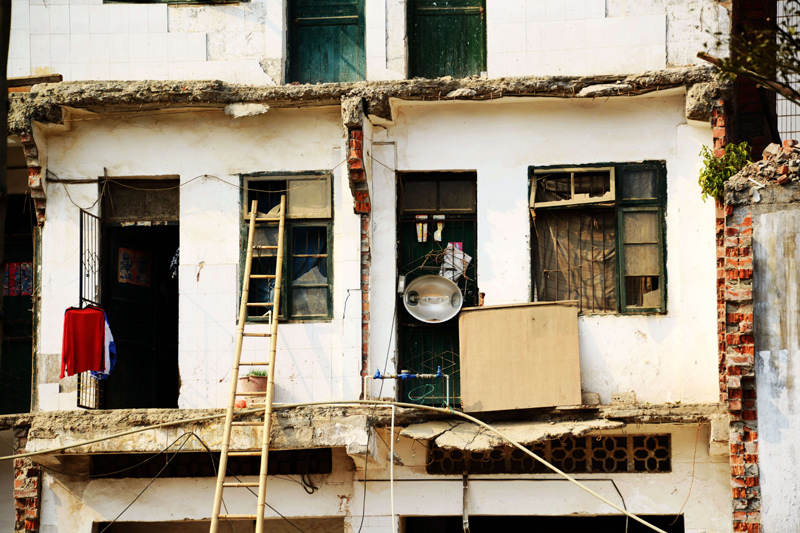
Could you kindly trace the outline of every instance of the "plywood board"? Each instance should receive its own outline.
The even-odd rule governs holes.
[[[577,317],[578,313],[576,301],[553,303],[537,303],[469,308],[462,311],[459,320],[462,407],[465,412],[476,412],[574,405],[581,404],[580,371]]]

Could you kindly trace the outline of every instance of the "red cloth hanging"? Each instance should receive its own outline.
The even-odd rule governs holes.
[[[82,309],[72,307],[66,310],[64,320],[64,328],[62,345],[61,378],[86,371],[104,371],[104,353],[105,315],[103,310],[97,307],[90,306]]]

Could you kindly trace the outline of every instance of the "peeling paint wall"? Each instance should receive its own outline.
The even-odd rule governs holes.
[[[530,251],[530,217],[528,209],[528,166],[641,161],[645,159],[666,160],[667,199],[666,224],[668,311],[664,316],[587,315],[579,318],[582,389],[600,394],[601,403],[609,403],[613,392],[635,391],[638,402],[717,402],[714,211],[712,203],[703,203],[697,189],[700,146],[712,142],[708,124],[685,123],[681,93],[656,97],[615,100],[575,101],[546,99],[475,104],[454,102],[434,107],[423,104],[395,102],[395,124],[375,133],[374,157],[384,164],[373,164],[373,255],[371,347],[371,372],[383,368],[387,348],[393,350],[394,336],[390,338],[396,282],[394,174],[391,169],[404,171],[477,170],[478,287],[486,294],[486,305],[528,302],[531,296]],[[383,396],[391,395],[392,381],[383,384]],[[378,394],[378,384],[373,385],[372,394]]]
[[[759,432],[759,469],[762,494],[762,518],[765,531],[794,531],[800,523],[800,499],[796,469],[786,466],[800,464],[800,370],[795,366],[800,356],[800,292],[798,274],[800,269],[800,211],[794,206],[786,206],[782,209],[754,216],[754,261],[755,283],[754,291],[755,309],[757,407]]]
[[[182,385],[178,405],[187,408],[222,407],[226,406],[238,311],[241,206],[238,174],[265,171],[306,171],[334,169],[333,321],[281,324],[279,333],[276,402],[293,402],[356,399],[360,392],[361,313],[355,295],[343,312],[348,289],[359,288],[360,218],[352,213],[352,198],[341,163],[345,155],[338,107],[312,110],[271,110],[265,115],[232,120],[220,111],[125,119],[76,121],[70,132],[40,140],[49,150],[48,171],[60,178],[96,180],[98,176],[180,176],[180,188],[179,362]],[[78,206],[90,207],[98,197],[98,184],[68,184],[47,182],[48,220],[42,232],[42,310],[39,325],[38,407],[47,411],[75,407],[74,378],[57,380],[65,308],[77,304],[79,263]],[[247,338],[242,360],[262,360],[267,352],[269,338]],[[251,331],[266,331],[266,324]]]
[[[286,0],[255,0],[233,5],[104,4],[98,1],[72,0],[56,3],[39,0],[14,0],[8,73],[9,77],[59,73],[67,80],[216,79],[238,83],[268,85],[283,83],[286,60]],[[715,32],[729,33],[730,15],[716,0],[561,0],[486,0],[488,76],[624,74],[697,63],[696,53],[713,41]],[[367,80],[404,79],[407,71],[406,32],[406,0],[368,0],[365,11]],[[714,54],[725,55],[724,51],[711,50]]]

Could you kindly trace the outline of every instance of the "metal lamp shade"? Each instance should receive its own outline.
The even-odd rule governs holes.
[[[438,275],[425,275],[415,279],[408,284],[403,295],[403,302],[406,309],[413,317],[423,322],[430,323],[444,322],[451,319],[457,315],[463,304],[463,297],[459,288],[453,281]]]

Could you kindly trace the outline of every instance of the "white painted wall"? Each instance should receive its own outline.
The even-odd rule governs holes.
[[[3,496],[0,500],[0,530],[5,531],[13,531],[15,523],[15,514],[13,494],[14,480],[14,474],[13,461],[2,461],[0,464],[0,492]],[[14,453],[13,447],[14,439],[13,430],[4,430],[0,432],[0,456],[8,456]]]
[[[103,4],[101,0],[13,0],[11,40],[8,73],[11,77],[59,73],[67,80],[150,80],[217,79],[237,83],[267,85],[283,83],[286,58],[286,0],[253,0],[234,5],[179,6],[163,4]],[[728,12],[714,0],[486,0],[488,76],[620,74],[700,63],[695,54],[714,41],[714,32],[728,33],[730,24]],[[367,78],[373,81],[406,78],[406,0],[367,0],[365,16]]]
[[[797,231],[800,220],[800,212],[795,209],[761,214],[755,217],[753,243],[755,282],[754,292],[755,304],[754,312],[756,339],[756,373],[758,428],[758,442],[745,442],[745,453],[758,453],[760,481],[762,496],[762,516],[765,531],[796,531],[800,522],[800,497],[796,469],[786,466],[800,464],[800,423],[798,406],[800,385],[800,374],[794,365],[800,355],[800,337],[797,332],[800,318],[798,283],[798,263],[800,259],[800,235]]]
[[[602,403],[609,403],[611,393],[635,390],[639,402],[716,402],[718,398],[716,340],[714,206],[701,200],[696,183],[700,162],[698,155],[701,145],[712,142],[708,124],[685,123],[681,91],[673,91],[670,96],[599,100],[509,99],[488,103],[449,103],[441,106],[396,101],[394,124],[375,134],[375,158],[386,158],[373,166],[373,264],[371,286],[371,371],[383,369],[387,347],[394,356],[390,339],[396,277],[394,241],[396,235],[394,174],[386,166],[402,171],[477,170],[478,286],[486,295],[486,305],[525,302],[530,300],[530,224],[528,208],[528,166],[638,161],[648,159],[667,161],[667,242],[668,312],[663,316],[587,315],[579,319],[582,390],[599,393]]]
[[[279,333],[276,402],[292,402],[355,399],[361,391],[359,378],[361,337],[360,292],[352,294],[344,317],[347,289],[360,289],[360,220],[352,211],[352,199],[343,170],[343,136],[338,107],[312,110],[271,110],[265,115],[233,120],[220,111],[127,119],[75,121],[69,133],[36,139],[48,149],[48,171],[61,178],[95,179],[106,171],[108,176],[178,175],[183,185],[180,191],[180,271],[179,363],[182,386],[178,405],[188,408],[219,407],[226,406],[238,308],[240,205],[239,172],[334,170],[333,321],[281,325]],[[89,207],[98,197],[98,184],[65,184],[50,182],[46,184],[48,199],[47,221],[42,234],[42,303],[39,352],[45,364],[59,364],[64,309],[78,302],[78,206]],[[39,385],[40,407],[47,410],[75,407],[75,392],[60,392],[51,385]],[[269,339],[247,338],[242,360],[264,360]],[[204,174],[217,177],[192,180]]]
[[[708,427],[664,425],[638,428],[634,433],[672,433],[672,472],[656,474],[583,474],[578,477],[609,500],[619,503],[620,497],[608,479],[614,479],[630,511],[639,514],[676,514],[692,491],[684,510],[686,533],[721,533],[730,531],[729,465],[726,458],[709,458],[707,451]],[[472,515],[596,515],[619,514],[615,510],[553,474],[470,476],[469,509]],[[42,531],[68,531],[82,533],[91,532],[91,522],[110,520],[129,504],[150,480],[144,479],[91,480],[59,479],[46,473],[43,491]],[[363,470],[354,470],[352,461],[339,449],[334,449],[334,473],[327,476],[313,476],[322,486],[314,495],[307,495],[297,483],[284,478],[270,477],[268,503],[288,518],[343,516],[351,531],[357,531],[361,522],[364,495]],[[425,446],[409,439],[398,438],[395,450],[402,463],[395,466],[395,511],[398,516],[460,516],[462,509],[462,476],[430,476],[425,473],[426,455]],[[208,520],[212,506],[215,481],[210,478],[158,479],[120,519],[126,521]],[[389,469],[369,464],[363,531],[385,533],[391,530]],[[231,513],[252,513],[256,498],[248,496],[225,498]],[[388,431],[383,430],[383,440],[389,441]],[[269,519],[277,515],[267,509]],[[381,454],[388,452],[381,442]],[[605,436],[620,432],[602,432]]]

